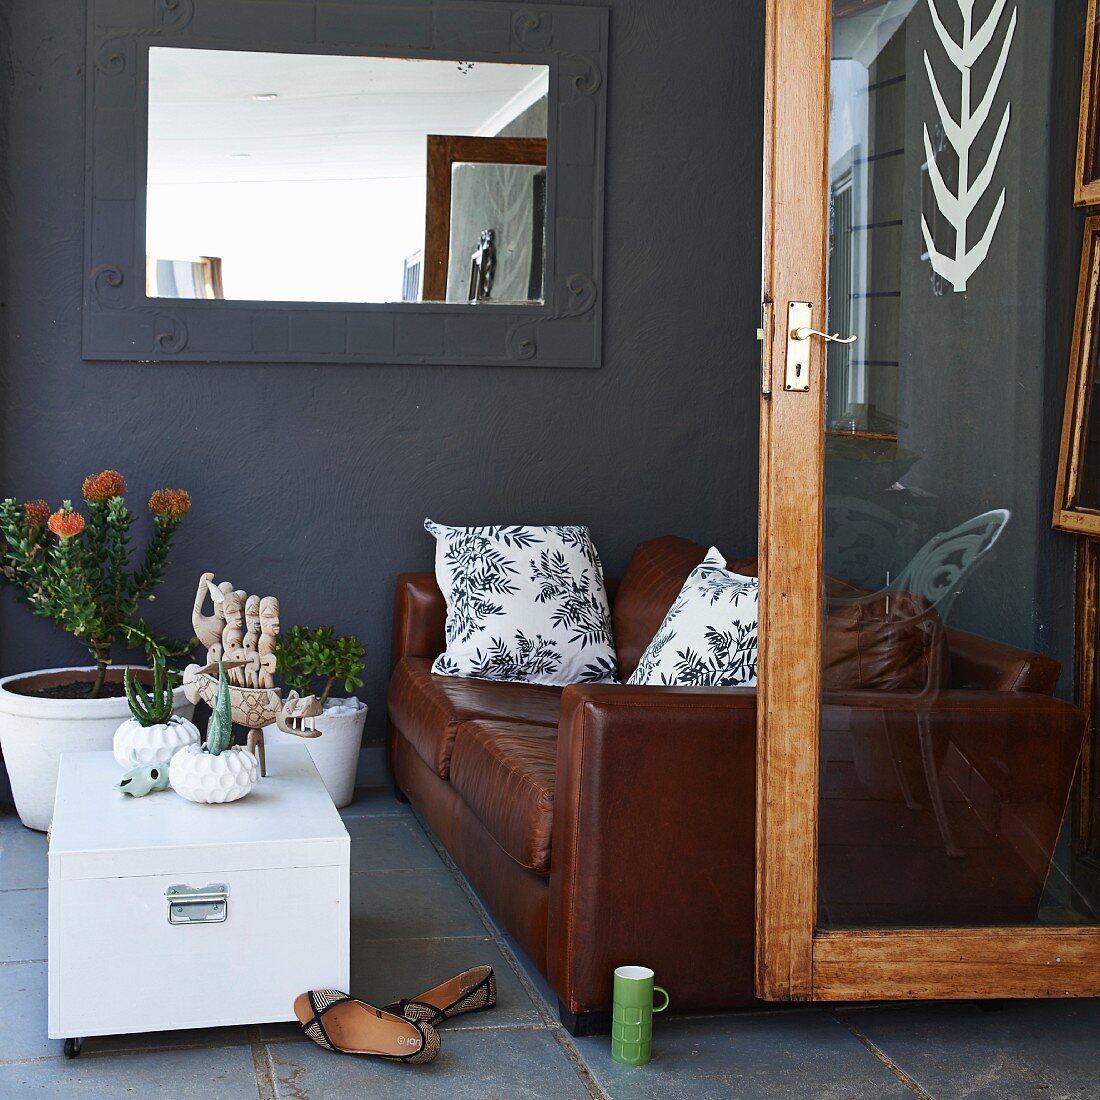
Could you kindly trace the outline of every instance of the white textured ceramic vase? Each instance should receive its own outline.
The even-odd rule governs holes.
[[[112,749],[114,734],[120,721],[130,714],[126,697],[116,696],[93,699],[60,699],[26,695],[23,691],[50,687],[71,680],[93,681],[96,669],[70,667],[13,675],[0,679],[0,745],[20,819],[29,828],[45,832],[52,818],[61,753]],[[190,717],[194,707],[185,698],[182,687],[173,690],[174,709],[182,717]],[[123,670],[111,669],[107,679],[120,682]]]
[[[113,740],[113,750],[116,761],[123,769],[137,765],[168,764],[178,750],[188,745],[201,743],[200,731],[191,721],[174,714],[167,723],[158,723],[151,726],[143,726],[133,717],[122,723],[115,732]]]
[[[215,804],[231,802],[244,797],[253,789],[259,777],[259,764],[257,758],[246,749],[236,745],[216,755],[207,754],[199,744],[192,744],[181,749],[172,756],[169,768],[169,781],[172,788],[183,797],[195,803]]]
[[[266,745],[292,744],[305,745],[336,807],[344,807],[352,802],[365,721],[368,707],[355,697],[348,699],[330,699],[325,703],[325,712],[314,720],[323,736],[304,739],[279,730],[275,723],[264,728]]]

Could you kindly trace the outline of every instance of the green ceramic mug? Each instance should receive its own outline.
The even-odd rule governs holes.
[[[613,1059],[622,1064],[634,1066],[643,1065],[650,1061],[652,1052],[652,1018],[654,1013],[663,1011],[669,1006],[669,996],[666,990],[654,983],[654,970],[642,966],[628,965],[618,967],[614,973],[614,983],[611,1050]],[[661,994],[664,1000],[660,1007],[654,1007],[654,991]]]

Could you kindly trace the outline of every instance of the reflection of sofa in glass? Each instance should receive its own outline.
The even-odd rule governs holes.
[[[835,691],[826,693],[822,716],[819,893],[822,921],[831,925],[1027,923],[1035,920],[1067,805],[1084,733],[1084,714],[1052,696],[1060,666],[1050,659],[959,631],[944,631],[949,661],[948,686],[925,692]]]
[[[445,603],[432,574],[406,574],[397,580],[389,706],[389,757],[396,781],[473,884],[496,918],[546,975],[572,1028],[599,1026],[592,1016],[610,1009],[612,968],[638,958],[657,970],[683,1010],[723,1008],[754,1003],[756,705],[754,689],[573,685],[565,689],[432,676],[430,663],[444,648]],[[859,920],[1033,920],[1084,728],[1079,711],[1051,697],[1058,666],[1047,659],[949,630],[950,671],[937,699],[930,702],[930,742],[953,833],[966,858],[950,858],[927,802],[911,693],[831,689],[823,709],[821,883],[827,918],[834,923],[862,911]],[[640,544],[612,598],[620,675],[629,676],[705,547],[671,536]],[[898,717],[895,753],[881,757],[885,709]],[[911,780],[912,809],[898,786],[893,760]],[[862,779],[856,772],[854,745],[871,745]],[[754,561],[730,563],[739,572],[755,572]]]

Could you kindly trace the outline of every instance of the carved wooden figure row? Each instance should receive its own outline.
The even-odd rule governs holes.
[[[319,737],[312,718],[322,713],[322,705],[312,696],[302,698],[294,691],[284,700],[275,684],[277,639],[279,632],[279,601],[273,596],[260,597],[235,588],[228,581],[215,584],[213,572],[200,576],[193,609],[192,622],[198,641],[207,648],[207,665],[190,664],[184,672],[184,690],[191,703],[203,700],[212,705],[217,691],[218,662],[224,663],[229,684],[233,722],[249,728],[248,747],[259,756],[262,775],[266,775],[263,727],[275,721],[281,730],[303,737]],[[213,614],[203,612],[208,595],[213,603]]]

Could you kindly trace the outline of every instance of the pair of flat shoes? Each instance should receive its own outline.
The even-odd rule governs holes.
[[[312,990],[297,996],[293,1009],[306,1036],[325,1049],[348,1054],[373,1055],[412,1064],[422,1064],[432,1061],[440,1050],[440,1039],[435,1027],[444,1021],[459,1014],[487,1009],[496,1004],[496,984],[492,966],[478,966],[463,972],[411,1000],[399,1000],[380,1009],[337,990]]]

